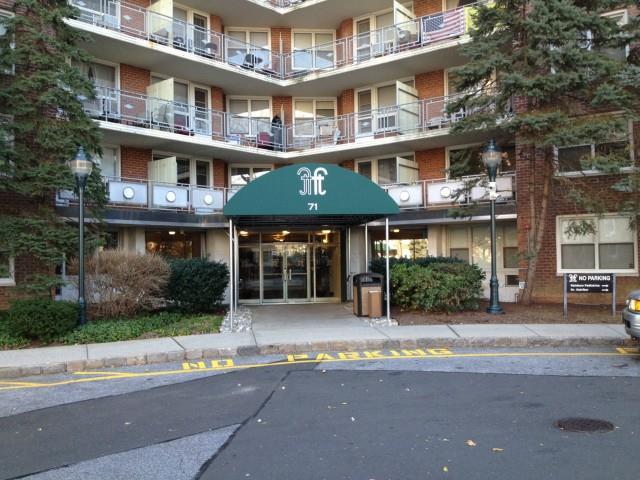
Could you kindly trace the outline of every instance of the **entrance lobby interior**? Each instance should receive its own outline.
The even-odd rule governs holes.
[[[286,230],[258,232],[240,229],[238,236],[238,292],[240,302],[265,304],[281,303],[340,302],[342,297],[341,278],[341,230],[324,227],[315,230],[293,231]]]

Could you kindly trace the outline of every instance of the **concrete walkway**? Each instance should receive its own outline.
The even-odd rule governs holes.
[[[134,365],[229,357],[237,355],[256,355],[280,353],[431,347],[499,347],[620,345],[631,342],[622,325],[598,324],[489,324],[372,327],[353,315],[347,305],[289,305],[252,307],[254,321],[253,332],[198,335],[96,344],[0,351],[0,378],[7,378]]]

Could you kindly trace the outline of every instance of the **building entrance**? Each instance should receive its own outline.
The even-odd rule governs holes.
[[[241,230],[239,237],[238,273],[239,279],[239,300],[244,303],[288,303],[339,302],[341,297],[340,281],[341,277],[340,246],[340,232],[326,229],[316,232],[298,232],[292,233],[287,231],[254,233]]]

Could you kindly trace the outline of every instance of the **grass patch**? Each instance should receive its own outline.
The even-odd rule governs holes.
[[[102,343],[137,339],[210,333],[218,333],[223,317],[219,315],[170,313],[163,312],[158,314],[141,316],[127,319],[103,320],[93,321],[55,340],[54,344],[73,344]],[[32,344],[29,340],[10,336],[4,329],[4,324],[0,316],[0,349],[11,349],[23,347]]]

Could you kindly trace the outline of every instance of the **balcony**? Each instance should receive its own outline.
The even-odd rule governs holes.
[[[227,189],[192,185],[170,183],[118,177],[103,177],[107,193],[108,205],[113,208],[160,210],[174,211],[199,215],[207,215],[220,213],[226,201]],[[74,193],[70,191],[59,191],[56,198],[56,206],[63,207],[77,203],[77,199]]]
[[[104,177],[109,208],[120,209],[167,211],[199,215],[219,215],[227,201],[236,193],[238,189],[197,186],[118,177]],[[403,184],[385,185],[381,186],[399,206],[402,211],[440,209],[463,207],[476,203],[488,203],[488,191],[485,185],[486,176],[475,176],[454,180],[425,180]],[[497,180],[498,203],[515,203],[515,174],[508,173],[499,176]],[[56,205],[62,208],[77,204],[77,198],[72,191],[59,191],[56,197]],[[455,193],[475,181],[477,185],[466,196]]]
[[[402,210],[414,210],[459,207],[463,207],[478,203],[487,203],[489,199],[489,191],[486,185],[486,176],[470,176],[452,180],[448,179],[432,180],[426,180],[403,184],[381,185],[394,200]],[[506,173],[499,176],[496,181],[498,197],[497,203],[515,203],[515,173]]]
[[[374,110],[281,125],[271,123],[271,118],[253,118],[199,107],[105,87],[96,87],[96,98],[83,102],[87,115],[102,122],[101,127],[112,136],[105,140],[120,143],[118,136],[128,135],[127,144],[134,146],[153,146],[159,148],[158,141],[168,142],[177,148],[188,145],[213,154],[216,150],[228,154],[233,152],[248,153],[264,158],[296,159],[301,157],[324,154],[333,155],[333,161],[339,161],[338,153],[378,148],[387,144],[392,150],[397,143],[406,143],[408,147],[418,150],[443,145],[454,140],[448,133],[448,126],[466,116],[467,112],[463,109],[451,115],[446,113],[446,106],[454,97],[439,97]],[[487,134],[466,134],[465,140],[473,140]],[[149,137],[147,145],[135,143],[143,140],[141,134]],[[425,140],[433,141],[437,138],[438,144],[426,144]]]
[[[262,47],[243,42],[229,36],[166,16],[136,5],[118,1],[103,1],[100,10],[89,9],[85,0],[69,0],[79,11],[79,17],[70,21],[80,27],[88,25],[96,27],[103,37],[88,48],[99,57],[106,55],[112,60],[124,63],[133,62],[138,66],[154,69],[162,59],[156,56],[165,52],[176,55],[176,59],[194,61],[204,64],[198,68],[192,64],[188,66],[194,81],[211,83],[211,72],[204,67],[215,66],[231,73],[241,73],[253,79],[271,83],[273,87],[297,87],[295,94],[312,93],[300,85],[301,81],[310,80],[344,71],[365,70],[395,59],[401,61],[403,68],[415,68],[416,55],[429,55],[430,69],[437,69],[462,61],[450,49],[456,49],[460,39],[467,31],[470,5],[406,21],[387,27],[306,49],[296,49],[292,52],[281,54]],[[222,88],[239,88],[237,77],[221,75],[215,82]],[[184,72],[184,66],[167,64],[168,73],[177,77]],[[132,41],[131,47],[124,52],[120,40]],[[257,88],[257,84],[249,82],[245,88]],[[112,38],[109,32],[120,34]],[[345,83],[337,88],[347,88]],[[384,71],[384,76],[392,73]],[[351,78],[352,84],[358,80]],[[318,95],[326,93],[314,91]]]

